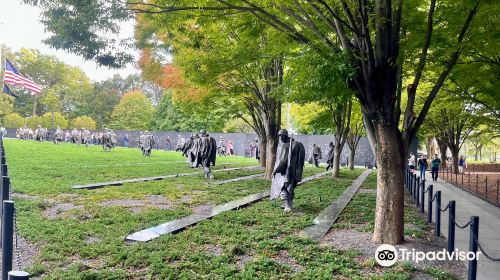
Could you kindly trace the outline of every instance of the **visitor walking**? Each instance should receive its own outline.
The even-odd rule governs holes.
[[[425,155],[421,155],[420,159],[418,161],[418,165],[420,172],[420,178],[424,180],[425,180],[425,173],[428,167],[428,165],[427,160]]]
[[[165,141],[166,145],[166,148],[168,151],[171,150],[171,141],[168,135]]]
[[[126,133],[123,138],[123,146],[127,148],[128,147],[129,137],[127,133]]]
[[[460,156],[458,164],[459,169],[459,173],[463,173],[464,168],[465,160],[463,156]]]
[[[437,154],[435,154],[434,157],[431,162],[431,173],[433,182],[437,181],[438,177],[439,168],[441,163],[441,160],[439,159]]]
[[[408,166],[411,172],[413,173],[415,169],[415,166],[416,158],[412,151],[410,154],[410,156],[408,160]]]

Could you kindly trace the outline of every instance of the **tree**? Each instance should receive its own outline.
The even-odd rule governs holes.
[[[74,128],[78,129],[83,128],[91,130],[95,130],[96,128],[96,123],[91,117],[87,116],[79,116],[71,120],[71,127]]]
[[[349,131],[346,140],[348,147],[350,148],[349,167],[350,170],[354,170],[354,162],[356,151],[358,145],[360,140],[364,133],[364,128],[363,121],[359,105],[357,102],[353,103],[353,108],[351,114],[351,118]]]
[[[462,146],[479,122],[477,116],[477,112],[462,100],[444,99],[440,99],[440,104],[439,108],[435,108],[431,113],[426,121],[430,127],[432,127],[436,134],[436,137],[442,141],[449,148],[452,155],[453,165],[453,170],[456,175],[459,172],[458,167],[459,153]]]
[[[276,156],[276,149],[278,142],[277,134],[281,124],[281,103],[279,96],[284,73],[283,68],[282,50],[277,51],[268,47],[272,37],[265,25],[253,24],[249,29],[251,17],[241,18],[238,22],[226,21],[210,22],[209,20],[199,19],[206,28],[197,28],[192,23],[192,17],[179,17],[175,28],[171,25],[167,31],[175,36],[163,36],[164,29],[161,19],[140,19],[139,31],[141,26],[146,26],[142,33],[148,33],[150,37],[143,37],[139,32],[142,41],[150,42],[151,37],[163,38],[163,44],[172,44],[175,57],[172,65],[166,65],[162,68],[152,55],[153,50],[151,45],[146,44],[141,61],[141,65],[149,77],[166,87],[175,89],[175,95],[180,96],[184,99],[190,98],[207,101],[212,105],[222,104],[223,108],[228,108],[226,115],[240,118],[253,128],[259,138],[261,157],[261,165],[266,167],[266,177],[271,176]],[[163,69],[162,78],[158,81],[158,71]],[[204,90],[192,90],[200,87]],[[207,106],[212,109],[217,106]]]
[[[24,118],[17,113],[11,113],[7,115],[6,115],[3,120],[3,126],[5,126],[7,128],[18,128],[23,126],[26,122]]]
[[[292,92],[290,97],[293,101],[300,102],[314,101],[321,104],[325,107],[328,118],[333,126],[335,146],[334,147],[334,160],[332,168],[332,174],[334,178],[340,178],[340,159],[342,150],[346,142],[350,127],[353,93],[348,87],[347,80],[354,72],[345,56],[341,54],[329,57],[320,56],[316,53],[304,50],[292,61],[290,67],[291,69],[286,78],[287,82],[291,84]],[[335,74],[332,74],[332,69],[336,69]]]
[[[225,115],[218,109],[207,111],[199,111],[197,105],[190,104],[193,106],[180,106],[174,102],[172,95],[172,90],[167,90],[163,95],[162,99],[152,119],[152,129],[164,131],[198,131],[203,128],[209,131],[222,131],[227,119]],[[222,106],[218,106],[219,109]]]
[[[13,111],[13,101],[14,97],[12,97],[6,94],[0,94],[0,120],[4,120],[6,116],[12,113]]]
[[[150,128],[151,123],[154,113],[154,109],[149,99],[140,91],[133,91],[123,95],[118,104],[113,111],[111,126],[116,129],[127,130],[145,130]]]
[[[31,128],[32,129],[36,129],[38,125],[41,125],[41,117],[39,116],[31,116],[33,117],[25,118],[27,127]]]
[[[126,61],[124,52],[109,53],[107,44],[112,43],[107,34],[117,32],[117,22],[131,18],[134,12],[161,17],[167,26],[174,26],[176,13],[188,13],[192,17],[209,15],[212,20],[253,15],[257,22],[264,23],[283,33],[325,57],[343,52],[349,59],[356,72],[349,83],[361,105],[367,134],[377,159],[377,183],[378,191],[373,240],[381,243],[400,244],[403,240],[403,171],[410,143],[414,140],[433,102],[449,74],[459,59],[470,26],[479,10],[480,17],[494,16],[499,10],[493,1],[445,1],[436,7],[436,0],[415,2],[399,0],[395,3],[383,0],[348,2],[343,0],[334,2],[318,1],[265,1],[246,0],[241,2],[204,0],[195,2],[184,0],[164,3],[164,1],[132,2],[113,1],[113,5],[104,4],[101,0],[88,1],[83,5],[74,5],[73,1],[61,0],[24,0],[33,4],[42,3],[46,27],[53,34],[46,42],[57,48],[63,48],[99,62],[115,67]],[[415,113],[415,100],[419,84],[425,73],[425,66],[433,63],[441,69],[430,92],[422,97],[425,101],[419,112]],[[403,88],[403,73],[413,76],[407,87],[406,108],[401,108],[401,99]],[[100,30],[107,36],[95,36],[95,30]],[[401,112],[404,112],[401,129],[400,124]]]
[[[66,118],[59,112],[48,112],[43,115],[40,119],[40,124],[42,127],[49,128],[57,128],[58,126],[63,129],[69,128],[68,127],[68,122]]]

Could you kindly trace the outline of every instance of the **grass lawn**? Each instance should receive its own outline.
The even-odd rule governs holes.
[[[165,235],[147,243],[127,243],[123,237],[133,232],[191,214],[211,206],[269,189],[271,183],[265,179],[256,179],[213,186],[201,176],[184,177],[91,190],[73,190],[71,185],[120,179],[192,172],[179,153],[154,150],[150,158],[142,157],[138,149],[117,148],[111,152],[103,152],[100,147],[87,147],[70,144],[59,145],[6,139],[4,142],[18,215],[19,234],[40,249],[28,269],[33,275],[43,279],[287,279],[393,279],[388,276],[398,275],[398,268],[382,273],[367,274],[364,264],[358,261],[359,252],[352,250],[343,251],[330,248],[297,236],[298,232],[312,223],[313,218],[341,194],[363,170],[341,170],[342,179],[323,178],[300,186],[296,191],[295,213],[283,213],[279,202],[271,202],[266,199],[242,209],[226,212],[176,234]],[[238,157],[218,158],[216,169],[221,168],[224,163],[229,167],[254,166],[258,163],[253,159]],[[264,172],[259,170],[239,170],[215,173],[217,181]],[[369,201],[361,201],[360,205],[366,204],[366,213],[346,216],[341,220],[370,224]],[[324,171],[310,166],[306,168],[305,176]]]

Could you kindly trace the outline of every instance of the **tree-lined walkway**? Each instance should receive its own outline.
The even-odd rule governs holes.
[[[500,256],[500,208],[496,207],[489,203],[467,192],[441,180],[434,182],[434,191],[441,191],[442,195],[442,207],[445,207],[451,199],[456,201],[456,222],[462,225],[467,223],[471,216],[479,216],[479,241],[487,253],[496,257]],[[497,279],[500,274],[500,263],[489,261],[481,254],[479,257],[477,279]],[[458,249],[462,251],[468,251],[470,234],[469,230],[456,229],[455,244]],[[448,215],[446,211],[441,220],[441,233],[447,237],[448,219]]]

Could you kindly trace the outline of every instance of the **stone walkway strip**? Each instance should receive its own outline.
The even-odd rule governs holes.
[[[74,189],[94,189],[101,188],[109,186],[118,186],[122,185],[126,183],[132,183],[152,181],[161,180],[171,178],[198,175],[203,174],[203,172],[194,172],[190,173],[185,173],[169,175],[151,177],[137,178],[121,180],[98,183],[94,183],[85,185],[75,185],[71,187]],[[251,167],[227,168],[212,170],[213,173],[218,172],[228,171],[241,170],[245,170],[260,169],[263,167],[257,166],[253,166]]]
[[[201,214],[194,214],[175,220],[150,228],[142,230],[127,236],[125,240],[129,241],[146,242],[165,234],[177,232],[189,226],[194,225],[203,220],[211,218],[223,212],[239,208],[258,201],[270,195],[270,191],[266,191],[260,193],[254,194],[213,207],[211,210]],[[327,174],[331,174],[331,171],[327,171],[303,179],[299,184],[300,185],[319,178]]]
[[[333,203],[322,211],[314,220],[314,225],[306,228],[300,233],[300,236],[307,237],[317,241],[321,240],[330,229],[346,206],[351,200],[354,195],[365,180],[372,170],[370,169],[364,172],[357,178],[352,182],[351,186],[346,189],[341,196],[336,199]]]

